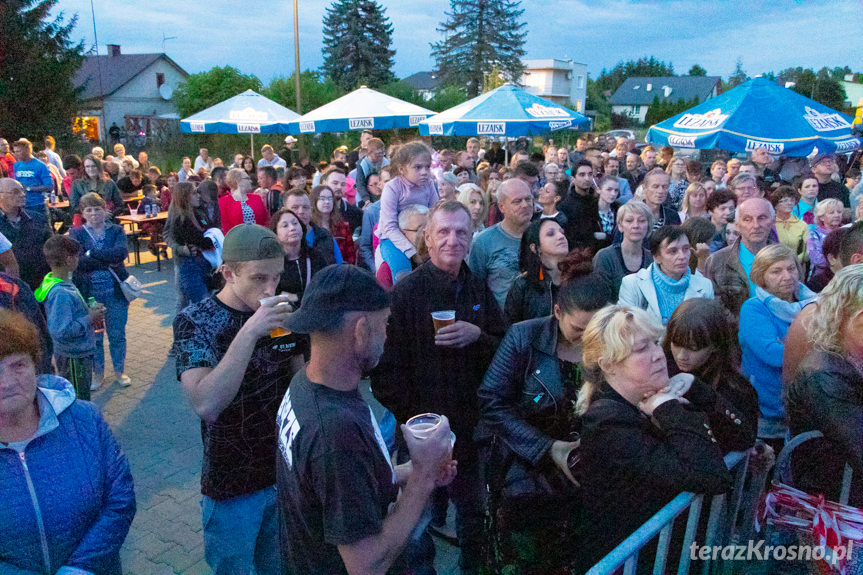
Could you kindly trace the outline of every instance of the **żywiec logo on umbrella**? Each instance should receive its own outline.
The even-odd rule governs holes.
[[[831,131],[839,129],[851,129],[851,125],[840,113],[821,113],[807,106],[805,109],[806,112],[803,117],[816,131],[823,132]]]
[[[689,113],[685,114],[672,125],[676,128],[697,129],[713,129],[718,127],[730,117],[723,113],[718,108],[703,114],[693,114]]]
[[[553,106],[545,106],[535,102],[530,107],[525,109],[526,113],[533,117],[539,118],[558,117],[568,117],[569,115],[564,109]]]
[[[229,112],[229,119],[236,121],[259,122],[265,122],[268,118],[268,113],[265,111],[257,111],[250,107],[240,110],[233,110]]]

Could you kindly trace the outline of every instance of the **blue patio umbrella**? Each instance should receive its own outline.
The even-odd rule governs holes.
[[[297,113],[249,89],[244,92],[184,119],[181,120],[181,131],[185,133],[201,133],[248,134],[252,135],[252,157],[254,157],[254,134],[288,133],[288,123],[300,117]]]
[[[289,123],[288,128],[290,134],[299,134],[333,132],[344,132],[353,130],[376,129],[404,129],[416,127],[419,122],[435,113],[432,111],[371,89],[364,85],[356,90],[309,112]]]
[[[860,148],[860,140],[851,133],[851,118],[765,78],[754,78],[737,87],[649,128],[646,139],[650,143],[678,148],[711,149],[718,148],[736,152],[744,152],[765,146],[773,155],[809,156],[815,147],[821,153],[844,153]]]
[[[516,137],[547,133],[554,130],[589,126],[590,121],[587,117],[548,100],[531,94],[515,85],[509,83],[479,96],[425,120],[419,124],[421,135],[460,136],[473,136],[480,135]]]

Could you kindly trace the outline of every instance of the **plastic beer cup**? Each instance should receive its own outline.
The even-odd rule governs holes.
[[[406,424],[407,429],[418,439],[427,439],[441,423],[442,419],[439,415],[431,413],[425,413],[413,417],[408,420]]]
[[[434,324],[435,332],[436,333],[442,328],[448,325],[451,325],[455,323],[455,310],[447,310],[443,311],[431,312],[432,319]]]
[[[279,326],[271,329],[269,334],[271,338],[276,338],[285,336],[291,334],[292,332],[283,327]],[[274,296],[260,299],[261,306],[269,302],[277,298],[281,298],[281,295]],[[291,306],[290,302],[286,301],[281,301],[275,305],[279,306]]]

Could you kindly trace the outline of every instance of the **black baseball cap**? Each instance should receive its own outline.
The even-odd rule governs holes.
[[[305,334],[329,330],[341,321],[345,313],[356,311],[378,311],[390,307],[390,296],[377,282],[372,274],[368,271],[353,265],[343,264],[335,264],[325,268],[312,277],[304,293],[300,309],[289,316],[285,326],[293,332]]]

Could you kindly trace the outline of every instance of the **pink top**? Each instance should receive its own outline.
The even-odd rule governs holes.
[[[407,256],[411,257],[416,253],[416,249],[400,230],[398,224],[398,215],[407,205],[416,204],[430,207],[439,200],[439,195],[433,178],[423,186],[415,186],[400,175],[387,182],[383,190],[380,201],[381,205],[378,233],[381,239],[388,239]]]
[[[243,212],[241,203],[233,198],[230,193],[219,198],[219,208],[221,216],[221,228],[224,234],[227,234],[230,229],[244,222]],[[267,226],[269,222],[269,214],[260,196],[250,192],[247,196],[246,204],[251,208],[254,214],[255,223],[263,226]]]

